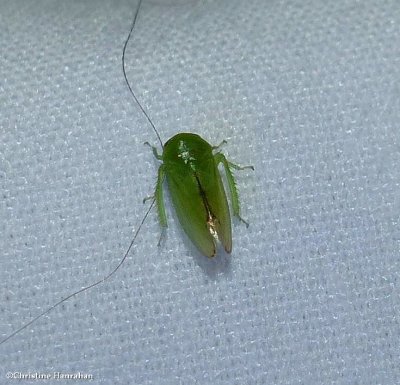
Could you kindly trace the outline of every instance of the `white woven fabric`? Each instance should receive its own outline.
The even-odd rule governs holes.
[[[196,132],[215,145],[227,138],[223,151],[234,163],[255,165],[255,171],[236,172],[243,216],[251,223],[249,228],[233,220],[234,244],[232,255],[208,260],[199,254],[180,229],[169,200],[167,205],[169,225],[165,240],[157,247],[160,231],[154,210],[149,216],[126,263],[110,281],[63,304],[0,347],[0,384],[74,384],[86,380],[55,380],[54,373],[92,375],[94,384],[363,384],[400,384],[399,346],[400,196],[399,88],[400,74],[399,1],[267,1],[261,0],[173,1],[144,0],[136,29],[127,50],[127,72],[133,88],[165,140],[180,131]],[[153,192],[158,165],[145,141],[158,145],[156,137],[131,97],[122,76],[121,53],[135,9],[136,1],[2,1],[0,5],[0,106],[0,333],[3,338],[63,297],[103,277],[118,264],[147,208],[140,201]],[[7,373],[50,374],[49,380],[6,380]]]

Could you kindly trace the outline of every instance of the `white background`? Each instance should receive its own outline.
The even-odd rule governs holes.
[[[93,375],[95,384],[390,384],[399,383],[399,253],[400,247],[399,38],[400,9],[397,1],[199,1],[190,3],[172,0],[163,5],[145,0],[127,55],[128,78],[165,141],[179,131],[197,132],[214,145],[227,138],[223,151],[234,163],[255,165],[255,172],[236,172],[243,216],[251,223],[248,229],[234,219],[232,256],[222,254],[211,261],[200,255],[179,227],[169,200],[166,204],[169,226],[166,239],[157,247],[160,231],[154,210],[146,222],[128,260],[110,282],[68,301],[0,347],[0,383],[52,383],[56,381],[6,380],[6,372],[81,373]],[[63,297],[107,274],[120,260],[146,210],[141,200],[153,192],[158,164],[144,141],[158,145],[154,134],[130,96],[121,73],[121,51],[133,17],[136,1],[20,1],[0,3],[1,45],[0,68],[0,333],[3,338]],[[86,383],[66,379],[56,384]]]

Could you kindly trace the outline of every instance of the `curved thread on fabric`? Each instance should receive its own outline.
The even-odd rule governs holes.
[[[113,276],[119,269],[125,261],[142,227],[155,203],[155,199],[153,199],[142,220],[131,241],[131,242],[124,255],[116,267],[108,274],[101,279],[79,290],[78,290],[57,302],[53,305],[28,322],[0,341],[0,346],[24,330],[57,307],[71,298],[76,296],[105,282]],[[122,66],[124,78],[131,93],[134,99],[149,122],[155,133],[162,147],[163,145],[159,133],[145,110],[140,103],[132,89],[127,77],[125,69],[125,55],[126,49],[136,23],[139,12],[141,6],[142,0],[139,0],[138,6],[137,6],[131,28],[123,47],[122,60]]]
[[[50,312],[55,308],[69,299],[79,294],[97,286],[106,281],[117,272],[126,259],[144,223],[155,203],[154,199],[151,204],[141,222],[132,240],[123,257],[115,268],[107,275],[101,279],[92,284],[81,289],[73,293],[62,299],[21,327],[8,336],[4,339],[0,341],[0,345],[4,343],[16,335]]]
[[[138,16],[142,1],[143,0],[139,0],[139,1],[134,17],[128,36],[124,44],[122,56],[122,67],[124,78],[129,89],[135,101],[150,124],[158,139],[162,148],[163,148],[163,144],[160,136],[156,128],[148,114],[144,108],[139,101],[129,82],[126,74],[125,61],[125,57],[126,49],[137,21]]]

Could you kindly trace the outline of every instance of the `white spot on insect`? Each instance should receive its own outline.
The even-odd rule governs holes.
[[[219,240],[218,237],[218,235],[215,226],[215,217],[214,219],[210,212],[208,215],[207,223],[210,234],[215,238],[213,239]]]
[[[178,156],[180,159],[181,157],[185,164],[186,164],[190,163],[195,160],[190,154],[190,152],[186,145],[184,141],[180,141],[179,144],[179,152]]]

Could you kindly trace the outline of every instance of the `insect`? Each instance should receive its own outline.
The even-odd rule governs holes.
[[[212,153],[220,146],[212,146],[197,134],[185,133],[179,133],[168,140],[164,146],[162,155],[158,154],[157,149],[152,147],[155,157],[163,162],[159,167],[158,176],[155,192],[153,197],[156,201],[160,223],[163,228],[167,227],[167,222],[163,197],[162,181],[166,178],[171,196],[180,224],[190,239],[203,254],[212,258],[216,252],[216,238],[221,242],[226,252],[230,253],[232,249],[232,241],[231,220],[226,195],[218,168],[218,164],[222,164],[225,170],[229,187],[234,215],[248,225],[240,216],[240,208],[236,182],[230,168],[241,170],[254,167],[250,166],[241,167],[228,161],[222,153]]]
[[[164,230],[167,226],[167,222],[163,197],[163,181],[167,180],[173,203],[181,225],[190,239],[203,254],[212,258],[216,253],[216,238],[221,242],[226,252],[230,253],[232,249],[232,239],[231,220],[226,195],[218,168],[219,163],[224,166],[232,202],[233,214],[248,225],[240,216],[240,210],[238,194],[234,177],[230,168],[240,170],[254,167],[250,166],[241,167],[228,161],[222,153],[218,152],[214,153],[225,141],[217,146],[212,146],[197,134],[180,133],[172,137],[163,145],[161,138],[155,126],[133,91],[127,77],[125,67],[125,52],[136,23],[142,1],[140,0],[137,6],[129,34],[124,44],[122,54],[122,67],[124,78],[132,96],[154,131],[163,149],[162,155],[158,154],[157,149],[151,145],[155,157],[162,162],[158,170],[158,177],[154,195],[148,198],[152,201],[137,229],[124,255],[116,267],[108,274],[98,281],[70,294],[53,305],[0,341],[0,345],[4,343],[25,329],[63,303],[73,297],[105,282],[113,276],[125,261],[142,227],[154,205],[156,204],[160,223]]]

